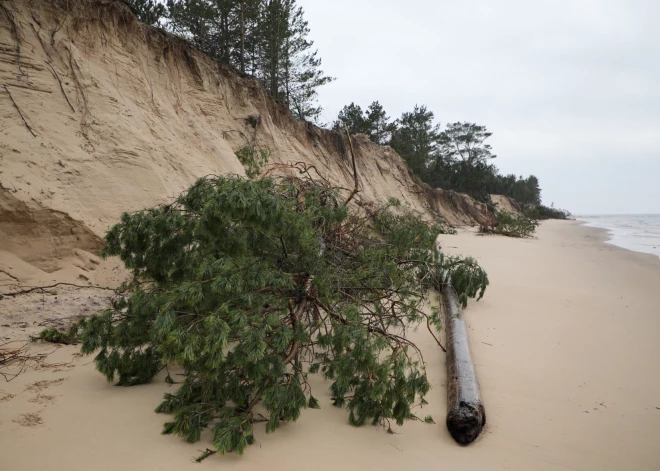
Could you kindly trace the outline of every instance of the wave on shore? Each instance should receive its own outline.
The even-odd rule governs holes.
[[[660,257],[660,214],[648,214],[646,215],[605,215],[581,216],[577,218],[580,221],[585,222],[587,226],[604,228],[609,231],[609,238],[608,243],[630,250],[653,254]]]

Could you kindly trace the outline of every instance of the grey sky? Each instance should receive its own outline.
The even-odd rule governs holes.
[[[660,213],[660,0],[462,0],[458,1],[402,0],[298,0],[310,24],[311,36],[320,52],[325,72],[338,80],[319,91],[324,121],[332,121],[343,106],[353,101],[364,107],[378,99],[393,119],[416,104],[424,104],[434,111],[438,122],[471,121],[486,125],[494,134],[490,141],[498,157],[495,162],[503,173],[534,174],[540,179],[545,203],[568,209],[577,214],[606,213]]]

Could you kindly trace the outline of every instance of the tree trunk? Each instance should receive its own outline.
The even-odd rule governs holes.
[[[448,411],[446,420],[447,428],[454,439],[463,446],[472,442],[477,438],[486,422],[485,409],[481,400],[479,389],[474,367],[469,353],[467,332],[458,300],[457,294],[451,285],[445,285],[442,291],[443,309],[445,313],[447,373],[447,405]]]
[[[285,54],[284,61],[285,70],[285,74],[284,81],[285,79],[286,100],[288,106],[290,103],[290,88],[289,65],[289,59],[290,42],[287,34],[287,37],[284,54]]]
[[[241,40],[240,53],[240,67],[241,73],[245,74],[245,63],[244,59],[245,53],[245,39],[244,16],[244,8],[245,4],[244,0],[241,0],[240,11]]]

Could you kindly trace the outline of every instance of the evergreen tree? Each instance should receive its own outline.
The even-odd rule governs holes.
[[[514,175],[500,176],[497,168],[488,162],[496,157],[492,152],[492,147],[485,141],[492,135],[485,127],[470,123],[457,122],[448,125],[446,129],[440,135],[438,141],[438,150],[431,164],[425,169],[423,179],[434,187],[449,189],[469,194],[477,200],[490,203],[490,194],[502,194],[510,197],[521,203],[536,205],[540,204],[540,190],[537,177],[531,176],[525,179]]]
[[[378,101],[374,101],[365,112],[357,105],[353,103],[344,107],[338,114],[338,118],[333,124],[333,129],[337,131],[344,131],[344,123],[352,134],[360,133],[368,135],[371,140],[380,145],[385,145],[389,142],[391,134],[395,127]]]
[[[406,337],[407,330],[421,323],[439,328],[439,311],[428,313],[420,309],[426,290],[450,279],[464,297],[481,297],[489,280],[473,259],[438,256],[432,248],[441,227],[429,224],[399,208],[395,214],[388,206],[349,214],[346,201],[340,201],[338,190],[316,181],[290,178],[250,180],[228,176],[201,179],[171,204],[122,216],[121,222],[108,231],[104,256],[119,256],[134,275],[110,310],[83,321],[64,337],[69,341],[81,340],[83,354],[96,353],[96,368],[110,380],[126,386],[148,382],[168,363],[183,367],[183,381],[175,392],[167,393],[156,411],[173,415],[162,432],[178,435],[190,442],[198,441],[204,428],[210,427],[214,447],[220,452],[243,452],[254,440],[253,423],[266,419],[266,432],[276,431],[281,422],[295,421],[305,407],[319,408],[307,377],[320,371],[329,382],[334,406],[346,407],[351,425],[401,423],[414,417],[412,406],[423,399],[430,387],[417,346]],[[259,403],[265,416],[254,410]]]
[[[261,72],[264,42],[263,39],[264,29],[262,25],[264,16],[265,1],[261,0],[241,0],[241,6],[243,13],[243,34],[242,38],[243,48],[242,46],[243,53],[242,57],[239,51],[239,61],[238,66],[241,67],[241,56],[243,60],[244,72],[264,80]],[[268,85],[264,81],[264,86]]]
[[[123,0],[131,9],[135,14],[138,20],[146,24],[153,26],[160,26],[161,19],[166,15],[166,9],[164,5],[154,0]]]
[[[366,112],[366,120],[369,136],[372,141],[380,145],[386,145],[390,140],[392,131],[394,130],[394,127],[386,113],[383,107],[378,101],[374,101],[368,108]]]
[[[274,99],[282,100],[286,94],[281,93],[282,89],[282,78],[284,74],[282,66],[286,42],[289,38],[289,20],[291,0],[268,0],[261,5],[257,27],[254,32],[256,46],[258,50],[257,63],[258,69],[257,76],[263,81],[264,85]]]
[[[489,164],[489,160],[495,158],[491,151],[491,146],[484,142],[492,135],[485,127],[470,123],[457,122],[448,124],[445,130],[440,133],[438,150],[433,163],[429,169],[429,177],[427,181],[432,185],[450,189],[468,194],[480,201],[490,202],[490,195],[493,191],[493,184],[497,174],[497,169]]]
[[[321,60],[308,37],[309,29],[302,8],[296,5],[295,0],[168,0],[168,26],[174,32],[190,40],[193,45],[221,62],[258,77],[274,99],[288,104],[298,119],[315,121],[322,110],[316,103],[317,88],[333,80],[321,71]]]
[[[318,88],[334,80],[334,78],[325,75],[321,69],[321,60],[318,56],[318,50],[312,50],[313,41],[308,40],[309,29],[308,22],[304,19],[302,7],[296,7],[294,1],[285,2],[288,14],[288,27],[283,52],[282,65],[283,77],[282,77],[284,100],[288,104],[298,119],[317,121],[322,109],[317,103]]]
[[[215,3],[211,0],[168,0],[167,4],[169,21],[168,26],[173,32],[186,38],[197,48],[217,59],[220,57],[219,53],[221,49],[221,40],[217,26],[218,15]]]
[[[338,115],[338,119],[334,122],[333,127],[334,131],[344,132],[344,126],[345,124],[351,134],[369,134],[369,127],[363,111],[360,106],[353,103],[349,105],[344,106]]]
[[[438,140],[440,147],[440,153],[445,160],[449,162],[458,161],[462,162],[469,166],[476,166],[496,157],[492,152],[492,147],[484,142],[493,134],[488,132],[485,126],[480,126],[473,123],[463,122],[455,122],[447,125],[446,130],[441,133]]]
[[[406,160],[413,171],[423,179],[428,177],[427,168],[435,158],[440,132],[440,126],[433,123],[434,113],[423,106],[416,105],[412,112],[405,112],[396,123],[396,128],[392,133],[391,146]]]

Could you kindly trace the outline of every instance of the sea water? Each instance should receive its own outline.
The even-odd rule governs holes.
[[[587,226],[598,227],[607,229],[609,233],[609,239],[607,242],[620,247],[639,252],[650,253],[660,257],[660,214],[652,214],[648,215],[606,215],[578,216],[577,220],[585,222]]]

